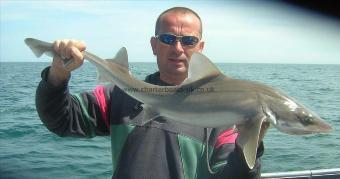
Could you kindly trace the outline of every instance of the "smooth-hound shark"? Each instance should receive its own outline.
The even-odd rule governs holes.
[[[253,168],[255,163],[260,132],[262,123],[270,123],[279,130],[286,133],[296,135],[301,135],[317,133],[327,133],[332,130],[331,126],[310,110],[282,92],[266,85],[255,82],[230,78],[221,73],[218,69],[207,57],[200,53],[194,53],[189,63],[188,77],[181,85],[173,86],[157,86],[137,79],[129,72],[127,52],[125,48],[121,48],[115,58],[104,60],[94,55],[87,51],[83,51],[84,59],[89,61],[97,67],[99,75],[104,79],[108,80],[123,90],[128,94],[143,103],[144,120],[149,121],[159,116],[165,116],[174,120],[193,125],[205,127],[231,127],[235,125],[239,126],[239,136],[237,142],[242,151],[249,168]],[[31,49],[38,58],[45,53],[50,56],[54,55],[53,44],[31,38],[26,38],[25,42]]]

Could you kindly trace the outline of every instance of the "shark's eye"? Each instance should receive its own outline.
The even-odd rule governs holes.
[[[313,120],[313,118],[308,116],[301,118],[300,119],[301,123],[306,126],[307,125],[308,125],[312,124]]]

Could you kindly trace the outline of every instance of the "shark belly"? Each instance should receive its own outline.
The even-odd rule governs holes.
[[[244,116],[244,115],[230,111],[221,111],[215,112],[203,111],[197,112],[199,111],[171,111],[167,109],[162,109],[164,110],[160,110],[161,115],[165,116],[173,120],[181,122],[192,125],[203,127],[223,127],[221,126],[229,127],[233,126],[235,124],[240,124],[244,122],[247,120]]]

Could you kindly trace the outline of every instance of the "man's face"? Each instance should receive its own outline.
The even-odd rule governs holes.
[[[175,77],[187,77],[188,65],[191,55],[195,52],[201,52],[204,46],[204,42],[199,42],[193,46],[182,46],[181,42],[177,41],[171,45],[165,44],[153,36],[151,39],[151,44],[153,52],[157,57],[157,61],[159,69],[161,76],[163,75]],[[175,12],[168,12],[162,16],[160,29],[159,30],[159,34],[167,33],[168,34],[173,34],[179,36],[183,36],[187,35],[194,36],[200,38],[200,23],[198,18],[192,14],[188,13],[186,14]]]

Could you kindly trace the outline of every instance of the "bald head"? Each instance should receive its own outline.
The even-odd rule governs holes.
[[[202,36],[202,22],[198,14],[192,10],[188,8],[184,7],[174,7],[167,10],[160,14],[158,18],[157,18],[155,30],[155,35],[158,35],[162,24],[163,16],[169,13],[176,13],[185,15],[189,14],[193,15],[199,20],[200,26],[199,32],[200,34],[200,39]]]

